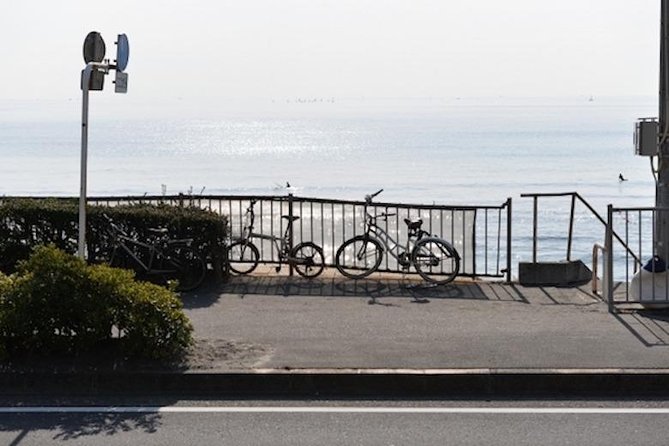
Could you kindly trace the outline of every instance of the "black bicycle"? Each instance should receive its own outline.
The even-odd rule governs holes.
[[[301,217],[282,215],[287,222],[286,228],[282,237],[254,232],[254,224],[255,216],[254,207],[257,200],[251,200],[250,205],[247,209],[245,215],[246,221],[241,238],[235,240],[228,246],[227,259],[230,270],[238,274],[248,274],[255,270],[260,262],[260,251],[253,242],[254,239],[266,240],[273,243],[278,253],[279,261],[275,271],[279,272],[283,262],[287,263],[294,267],[298,274],[306,278],[313,278],[321,274],[324,268],[324,257],[322,248],[312,242],[303,242],[290,249],[290,236],[293,222]]]
[[[182,291],[189,291],[197,288],[203,282],[206,272],[206,266],[203,256],[192,247],[193,239],[172,239],[168,237],[166,228],[150,228],[149,231],[155,235],[155,239],[150,242],[145,242],[131,237],[108,216],[104,215],[108,222],[107,234],[112,247],[108,262],[111,266],[134,270],[140,276],[161,279],[166,282],[173,280],[178,280],[177,290]]]

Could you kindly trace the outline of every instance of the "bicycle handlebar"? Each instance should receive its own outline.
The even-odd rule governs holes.
[[[371,203],[372,199],[381,193],[385,189],[381,189],[376,192],[370,195],[366,195],[365,198],[366,203]]]

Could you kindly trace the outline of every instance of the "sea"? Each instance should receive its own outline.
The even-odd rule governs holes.
[[[203,105],[181,98],[151,102],[93,97],[90,105],[88,151],[88,194],[92,196],[193,193],[273,195],[284,194],[288,183],[295,196],[341,199],[362,199],[365,195],[383,188],[382,201],[405,203],[457,205],[500,205],[511,197],[513,204],[513,263],[532,259],[532,199],[520,196],[529,193],[579,192],[605,219],[608,203],[618,207],[653,206],[655,186],[649,159],[634,155],[633,130],[636,119],[657,116],[657,97],[599,97],[586,95],[560,98],[470,97],[382,98],[291,97],[287,98],[216,100]],[[71,98],[60,100],[0,101],[0,196],[77,196],[79,192],[81,141],[81,99]],[[539,199],[538,252],[539,260],[564,260],[571,200],[565,196]],[[591,262],[593,243],[604,244],[604,226],[582,205],[576,206],[573,257]]]

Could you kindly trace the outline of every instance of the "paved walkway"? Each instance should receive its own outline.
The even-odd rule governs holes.
[[[62,369],[35,367],[28,370],[7,369],[0,373],[0,395],[96,396],[109,394],[207,396],[257,398],[280,397],[483,398],[593,398],[669,398],[669,312],[645,311],[610,314],[605,304],[587,288],[527,288],[512,284],[481,282],[461,282],[439,287],[423,288],[421,282],[412,282],[398,277],[352,281],[333,276],[312,280],[275,276],[233,277],[229,282],[210,286],[183,296],[186,311],[194,325],[197,345],[185,368],[89,368],[75,365]]]
[[[275,369],[366,369],[375,368],[408,369],[669,369],[669,312],[647,311],[610,314],[605,303],[586,286],[579,288],[546,288],[484,282],[460,282],[444,286],[423,288],[422,283],[396,277],[355,281],[332,277],[309,281],[299,277],[262,276],[258,277],[233,277],[226,284],[216,285],[184,297],[186,310],[194,325],[196,337],[200,342],[235,350],[213,365],[212,371]]]

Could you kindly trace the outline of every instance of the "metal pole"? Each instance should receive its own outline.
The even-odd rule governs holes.
[[[88,119],[89,97],[89,84],[94,64],[89,62],[84,70],[82,78],[82,116],[81,139],[81,156],[80,179],[79,214],[79,225],[78,254],[79,258],[85,259],[86,216],[87,180],[87,156],[88,134]]]
[[[658,158],[658,173],[656,191],[656,208],[669,208],[669,145],[667,113],[669,98],[667,90],[669,86],[667,80],[669,73],[667,66],[668,62],[669,38],[669,0],[661,0],[661,24],[659,102],[659,118],[660,140]],[[661,212],[656,222],[656,231],[657,237],[655,245],[655,253],[662,255],[669,249],[669,213]]]
[[[506,273],[507,279],[507,283],[511,283],[512,279],[512,200],[509,196],[507,199],[508,208],[507,206],[507,269]]]
[[[294,243],[293,220],[293,194],[289,192],[288,197],[288,203],[289,223],[288,221],[289,229],[289,239],[288,243],[289,243],[288,255],[291,257]],[[292,261],[289,261],[289,276],[293,277],[294,273],[294,269]]]
[[[538,197],[534,195],[533,206],[533,263],[537,262],[537,229],[538,222],[537,224],[538,214]]]
[[[569,261],[571,260],[571,254],[573,235],[574,220],[575,208],[575,204],[576,196],[572,194],[571,199],[571,205],[569,225],[568,239],[567,254],[566,260]]]
[[[606,298],[608,305],[608,309],[610,313],[614,313],[613,294],[613,208],[610,203],[607,207],[607,221],[605,243],[605,257],[606,261],[604,270],[603,285],[603,294]],[[596,281],[596,277],[592,279]]]

